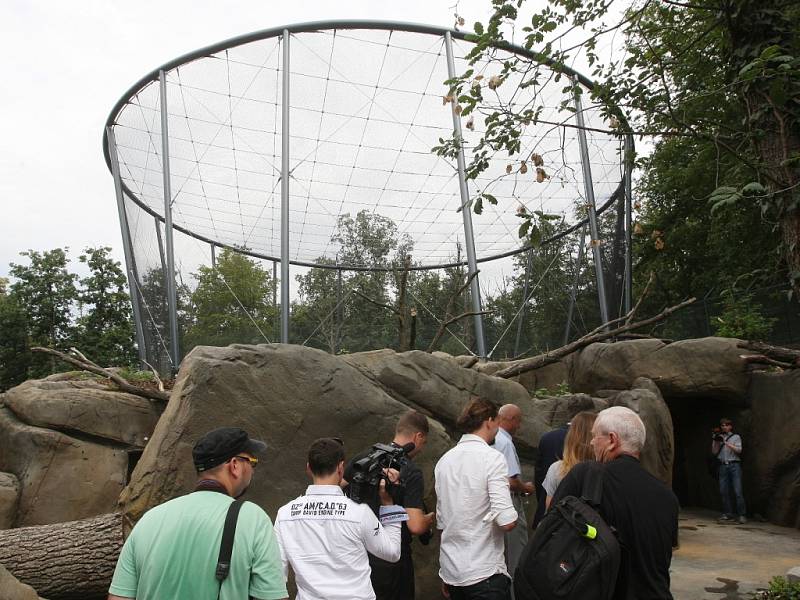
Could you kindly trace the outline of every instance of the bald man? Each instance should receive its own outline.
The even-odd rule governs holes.
[[[499,409],[498,416],[499,429],[495,441],[495,448],[502,453],[506,460],[508,471],[509,485],[514,506],[518,514],[517,526],[505,535],[506,562],[509,573],[512,577],[522,552],[528,540],[526,514],[523,499],[534,492],[534,485],[531,481],[523,482],[521,478],[521,465],[512,438],[521,425],[522,415],[520,408],[513,404],[506,404]]]

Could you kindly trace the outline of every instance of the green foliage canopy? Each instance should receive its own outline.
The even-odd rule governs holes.
[[[190,295],[190,317],[185,343],[189,348],[199,343],[223,346],[233,343],[265,343],[265,337],[272,331],[276,314],[272,301],[274,286],[271,275],[256,261],[230,249],[223,249],[217,259],[216,268],[201,266],[194,275],[198,285]]]

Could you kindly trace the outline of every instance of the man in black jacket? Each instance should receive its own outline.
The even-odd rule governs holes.
[[[534,474],[534,480],[537,505],[537,509],[533,521],[532,527],[535,528],[544,516],[546,509],[545,501],[547,495],[543,487],[543,482],[550,466],[555,462],[563,458],[563,451],[564,443],[568,429],[568,423],[561,427],[547,432],[541,436],[539,442]]]
[[[607,523],[616,529],[622,549],[622,560],[614,596],[614,600],[671,600],[669,570],[673,548],[677,543],[679,503],[671,489],[644,469],[639,462],[639,456],[645,441],[645,427],[638,415],[628,408],[617,406],[600,411],[593,426],[591,444],[598,462],[586,462],[576,465],[559,485],[553,500],[553,506],[566,496],[581,496],[584,479],[592,469],[603,469],[602,499],[599,511]]]

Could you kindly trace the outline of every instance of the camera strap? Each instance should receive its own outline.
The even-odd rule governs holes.
[[[227,577],[230,571],[230,564],[235,533],[239,512],[244,501],[242,500],[234,500],[229,506],[226,516],[215,574],[216,578],[220,581],[220,586]]]

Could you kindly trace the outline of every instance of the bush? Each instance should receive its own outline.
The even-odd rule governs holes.
[[[539,388],[534,391],[533,396],[538,399],[567,395],[571,393],[568,382],[563,381],[552,388]]]
[[[760,306],[754,301],[751,294],[730,289],[723,292],[723,310],[721,315],[714,320],[713,326],[718,336],[751,340],[762,340],[767,338],[777,319],[764,317]]]
[[[777,576],[770,581],[768,590],[760,592],[755,597],[761,600],[800,600],[800,582],[789,582],[783,577]]]

